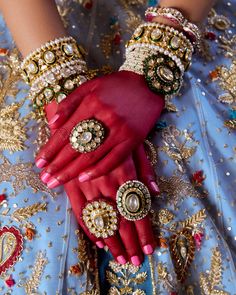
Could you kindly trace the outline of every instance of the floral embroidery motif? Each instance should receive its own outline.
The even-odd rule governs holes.
[[[25,148],[24,141],[27,139],[26,134],[27,128],[25,127],[28,121],[28,118],[20,118],[19,109],[22,105],[22,103],[13,103],[7,106],[3,106],[6,97],[15,97],[18,92],[17,85],[20,79],[20,62],[18,50],[14,49],[4,60],[0,65],[0,81],[1,79],[0,88],[0,151],[7,150],[13,151],[13,152],[22,150]]]
[[[0,182],[10,182],[13,188],[15,195],[19,194],[19,192],[23,190],[27,187],[31,187],[35,193],[36,192],[41,191],[47,193],[53,197],[53,198],[57,195],[51,191],[47,186],[43,184],[39,177],[37,173],[32,170],[33,164],[31,163],[22,163],[14,164],[10,163],[10,161],[2,155],[0,153],[0,162],[2,159],[2,163],[0,163],[0,168],[1,172],[0,177]]]
[[[43,272],[45,267],[48,262],[48,260],[46,256],[46,252],[41,252],[40,250],[37,255],[32,272],[31,277],[27,279],[22,279],[22,280],[19,284],[19,286],[24,288],[25,289],[25,293],[28,295],[36,294],[38,289]]]
[[[164,152],[174,161],[177,166],[179,171],[183,173],[184,171],[185,173],[184,165],[190,157],[192,157],[196,150],[196,146],[191,147],[187,146],[187,143],[194,143],[193,134],[189,132],[186,130],[181,131],[174,126],[172,125],[171,125],[162,130],[162,136],[164,145],[161,147],[159,147],[159,151],[163,151]],[[182,140],[182,137],[184,137],[184,140]]]
[[[220,284],[221,284],[222,278],[222,261],[221,254],[218,248],[214,248],[212,252],[211,264],[211,268],[209,272],[210,273],[201,273],[200,276],[200,282],[201,294],[204,295],[214,295],[216,294],[221,295],[225,295],[230,294],[226,292],[218,289]]]
[[[0,275],[2,275],[3,274],[15,264],[19,258],[23,249],[23,237],[18,229],[14,227],[9,227],[5,226],[2,228],[0,228]]]
[[[108,281],[113,287],[110,288],[108,294],[111,295],[121,295],[126,294],[139,295],[143,295],[147,294],[142,290],[140,289],[136,289],[136,285],[139,285],[144,283],[147,278],[147,273],[145,272],[139,272],[140,268],[129,263],[127,263],[124,265],[118,264],[118,263],[114,261],[110,261],[109,263],[109,267],[110,267],[112,271],[106,271],[106,277]]]

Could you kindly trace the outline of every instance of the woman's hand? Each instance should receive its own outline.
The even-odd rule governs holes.
[[[64,186],[71,203],[73,211],[75,214],[79,223],[89,238],[100,248],[102,248],[107,245],[113,256],[119,263],[124,264],[129,260],[132,263],[137,266],[141,264],[143,260],[143,254],[152,254],[155,248],[155,243],[151,223],[148,216],[135,222],[127,220],[123,217],[119,215],[118,227],[118,231],[112,236],[105,239],[99,239],[91,234],[81,218],[82,211],[88,201],[103,199],[111,201],[116,208],[115,200],[117,191],[120,185],[129,180],[134,180],[138,179],[147,185],[149,189],[152,193],[156,194],[157,192],[151,184],[150,180],[154,181],[155,177],[150,163],[147,159],[143,146],[140,146],[133,157],[135,161],[135,167],[132,157],[130,156],[118,167],[109,174],[98,178],[94,180],[82,183],[75,179],[65,184]]]
[[[108,173],[124,161],[127,157],[139,144],[143,142],[147,135],[154,125],[160,114],[164,106],[164,99],[150,91],[145,82],[143,77],[134,73],[126,71],[122,71],[89,81],[81,86],[59,105],[56,113],[53,118],[49,121],[50,128],[55,129],[59,128],[41,150],[36,159],[36,165],[40,168],[47,166],[44,172],[49,180],[48,187],[52,188],[65,183],[78,176],[80,182],[87,181],[99,177]],[[81,120],[95,118],[105,126],[106,132],[106,136],[104,142],[93,152],[82,154],[74,150],[69,143],[69,138],[72,128],[77,125]]]

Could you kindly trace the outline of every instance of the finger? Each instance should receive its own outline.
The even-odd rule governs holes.
[[[80,105],[84,97],[88,95],[94,88],[94,80],[90,80],[90,81],[85,82],[69,95],[68,95],[66,99],[61,102],[58,106],[57,111],[54,115],[49,121],[48,123],[50,128],[53,129],[57,129],[63,125]]]
[[[69,144],[69,137],[72,130],[78,123],[79,122],[85,119],[87,119],[88,113],[88,108],[87,104],[82,104],[80,108],[77,109],[66,123],[59,129],[54,133],[48,141],[41,149],[36,158],[36,165],[38,168],[42,168],[49,164],[53,159],[66,144]],[[94,108],[91,107],[89,110],[89,115],[90,117],[94,117],[94,111],[93,113]]]
[[[143,145],[141,145],[137,147],[133,153],[133,156],[139,180],[141,181],[147,186],[151,193],[155,195],[160,193],[160,191],[156,183],[156,179],[154,170],[149,160],[148,159]]]
[[[123,244],[118,232],[113,236],[109,237],[105,239],[104,240],[114,258],[121,264],[125,264],[127,261],[126,252]]]
[[[86,198],[80,189],[78,181],[75,179],[67,183],[64,187],[67,194],[70,200],[71,206],[77,220],[90,240],[96,244],[100,249],[101,248],[105,245],[102,239],[98,239],[88,231],[87,227],[86,227],[81,218],[82,209],[84,208],[87,202]]]
[[[123,218],[121,218],[119,232],[127,254],[132,264],[136,265],[134,266],[139,266],[143,261],[143,255],[142,250],[140,246],[138,237],[134,223]]]
[[[132,142],[127,140],[127,141],[121,143],[116,146],[102,159],[95,165],[94,165],[81,173],[80,174],[78,178],[80,182],[82,182],[94,179],[107,174],[113,170],[124,161],[127,157],[131,150],[132,144]]]
[[[82,154],[78,153],[79,156],[76,158],[71,162],[65,166],[63,159],[63,155],[61,158],[62,162],[60,163],[60,167],[64,167],[60,170],[58,166],[52,163],[51,170],[56,171],[54,174],[50,174],[50,179],[47,179],[47,184],[49,188],[54,188],[65,183],[66,183],[74,178],[78,178],[76,177],[84,170],[88,168],[88,166],[95,165],[99,159],[100,160],[103,157],[107,150],[103,149],[99,149],[98,147],[98,149],[90,153],[86,153]],[[45,174],[47,174],[46,170],[45,169]]]
[[[153,253],[155,248],[155,241],[152,226],[149,216],[146,216],[146,217],[140,220],[135,221],[135,225],[136,229],[142,249],[144,253],[144,254],[149,255]]]

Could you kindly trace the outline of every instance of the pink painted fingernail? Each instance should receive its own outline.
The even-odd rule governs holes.
[[[38,159],[36,162],[36,166],[39,168],[43,168],[47,163],[47,161],[43,159]]]
[[[160,193],[160,191],[155,181],[151,181],[153,182],[150,182],[150,184],[153,190],[158,194]]]
[[[85,173],[81,173],[78,178],[80,182],[84,182],[89,180],[90,178],[89,174]]]
[[[147,246],[146,244],[143,248],[143,252],[147,255],[148,255],[152,254],[154,250],[153,251],[153,247],[149,244]]]
[[[132,256],[131,259],[132,264],[135,266],[139,266],[141,263],[141,262],[138,256]]]
[[[49,119],[48,125],[52,125],[53,124],[58,120],[59,116],[57,113],[55,116],[54,115],[50,121]]]
[[[118,263],[122,264],[126,264],[127,261],[126,260],[124,257],[124,256],[121,255],[116,258],[118,262]]]
[[[51,177],[51,174],[50,174],[46,172],[44,172],[41,176],[41,178],[42,182],[47,183]]]
[[[53,188],[58,187],[56,186],[60,185],[59,181],[55,178],[51,178],[51,179],[47,184],[48,187],[52,189]]]
[[[102,247],[103,249],[105,245],[104,244],[102,241],[97,241],[96,243],[97,247],[102,249]]]

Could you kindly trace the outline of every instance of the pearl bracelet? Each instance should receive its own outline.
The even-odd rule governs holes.
[[[183,15],[180,11],[174,8],[166,7],[150,7],[145,11],[145,16],[148,21],[152,21],[154,17],[159,16],[160,16],[169,20],[175,24],[180,26],[182,27],[183,31],[188,37],[196,48],[199,49],[202,34],[199,28],[196,24],[189,22]]]

